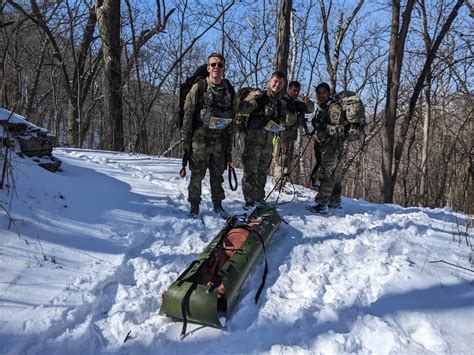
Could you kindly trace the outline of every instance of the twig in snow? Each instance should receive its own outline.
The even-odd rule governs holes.
[[[21,239],[23,239],[20,234],[19,230],[14,220],[11,216],[8,210],[0,203],[0,208],[3,209],[9,219],[9,224],[8,228],[10,228],[10,225],[13,224],[13,226],[14,226],[18,236]]]
[[[467,271],[472,272],[474,273],[474,270],[457,265],[443,260],[438,260],[436,261],[430,261],[430,263],[443,263],[459,268]]]
[[[126,336],[123,342],[124,344],[130,337],[131,339],[131,331],[130,329]]]
[[[39,235],[37,235],[37,239],[41,250],[42,255],[45,261],[47,261],[48,260],[46,256],[42,247],[41,240],[40,242]]]

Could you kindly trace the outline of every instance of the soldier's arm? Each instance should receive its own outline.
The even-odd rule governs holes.
[[[251,113],[259,107],[258,102],[257,100],[261,98],[263,94],[263,92],[262,91],[257,89],[252,91],[240,102],[236,108],[236,113],[245,115]]]
[[[309,99],[307,99],[309,100],[305,102],[305,112],[303,113],[310,113],[314,112],[315,108],[315,105],[313,101]]]
[[[307,97],[305,97],[303,101],[296,101],[296,110],[301,113],[310,113],[314,112],[315,108],[315,106],[314,102]]]
[[[193,132],[193,121],[195,116],[195,112],[197,108],[198,98],[198,85],[196,82],[192,87],[186,98],[184,108],[184,113],[182,130],[182,136],[185,147],[191,145],[192,136]]]

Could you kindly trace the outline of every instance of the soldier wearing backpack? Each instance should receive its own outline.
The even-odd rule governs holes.
[[[332,98],[330,87],[327,83],[321,83],[316,88],[316,93],[318,105],[318,111],[312,122],[314,129],[314,136],[316,148],[316,154],[318,161],[319,167],[316,172],[317,177],[320,181],[319,191],[315,199],[316,204],[308,209],[312,212],[326,214],[329,208],[341,208],[342,178],[342,162],[345,142],[358,140],[362,136],[365,123],[365,109],[361,99],[354,92],[348,91],[344,91]]]
[[[244,89],[239,91],[236,107],[236,116],[240,123],[241,131],[244,136],[244,146],[242,154],[243,175],[242,184],[242,188],[245,201],[245,208],[249,209],[255,206],[255,204],[264,204],[266,179],[272,158],[272,140],[279,132],[283,130],[288,123],[287,113],[283,107],[282,98],[284,94],[283,90],[286,78],[282,72],[277,71],[273,73],[269,81],[265,90],[255,89]],[[241,91],[246,95],[240,94]]]
[[[324,214],[328,213],[328,207],[335,208],[341,208],[342,178],[341,173],[344,143],[345,137],[344,114],[342,105],[331,97],[331,92],[330,87],[327,83],[323,82],[316,87],[316,93],[318,108],[317,113],[313,119],[312,123],[314,130],[315,148],[316,156],[318,160],[319,167],[316,173],[320,182],[319,191],[315,199],[316,204],[308,209],[312,212]]]
[[[232,86],[223,76],[225,68],[225,59],[221,54],[213,53],[208,57],[207,64],[208,77],[199,79],[191,88],[185,99],[182,133],[185,154],[188,158],[191,172],[190,182],[188,188],[188,200],[191,205],[190,211],[191,217],[196,218],[199,214],[199,208],[201,200],[201,185],[207,170],[209,168],[211,193],[214,211],[224,218],[229,217],[221,205],[226,195],[222,186],[224,180],[222,176],[227,166],[232,160],[231,154],[232,142],[232,121],[234,113],[234,90]]]

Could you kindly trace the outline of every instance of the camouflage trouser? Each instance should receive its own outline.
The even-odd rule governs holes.
[[[224,181],[223,174],[226,168],[225,155],[225,149],[223,149],[222,143],[217,140],[206,145],[197,143],[193,141],[192,148],[193,149],[192,156],[189,162],[189,166],[191,171],[191,176],[188,188],[188,201],[192,203],[200,203],[201,199],[201,185],[206,173],[209,168],[211,193],[213,203],[221,202],[225,197],[225,193],[222,185]]]
[[[342,190],[342,167],[343,145],[337,138],[333,138],[321,144],[318,144],[318,151],[320,154],[320,164],[317,175],[320,181],[319,191],[315,199],[315,203],[322,204],[335,203],[340,202]]]
[[[288,143],[288,148],[283,150],[280,146],[277,155],[278,159],[275,162],[274,174],[275,188],[276,191],[280,191],[288,180],[288,177],[285,177],[285,167],[288,175],[293,167],[294,140],[290,140]]]
[[[265,200],[265,186],[266,184],[268,171],[272,160],[272,135],[265,130],[261,129],[262,130],[250,130],[245,134],[244,143],[244,147],[242,155],[243,174],[242,183],[242,188],[245,201],[248,203]]]

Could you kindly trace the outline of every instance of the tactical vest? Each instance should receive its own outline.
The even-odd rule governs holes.
[[[233,119],[233,106],[234,92],[233,88],[227,80],[223,78],[223,87],[218,87],[218,88],[208,84],[206,79],[202,79],[197,82],[198,88],[198,97],[200,98],[199,107],[199,114],[196,120],[197,127],[203,127],[213,131],[217,130],[218,131],[227,127]]]
[[[283,123],[279,121],[282,113],[282,107],[281,100],[277,98],[269,96],[266,91],[261,97],[257,99],[258,104],[258,108],[252,112],[249,116],[247,124],[247,129],[262,129],[266,127],[271,121],[278,125]]]
[[[320,109],[315,118],[313,124],[318,131],[325,131],[329,136],[334,137],[344,137],[345,133],[345,114],[342,107],[340,103],[331,99],[330,99],[325,106],[326,107]]]

